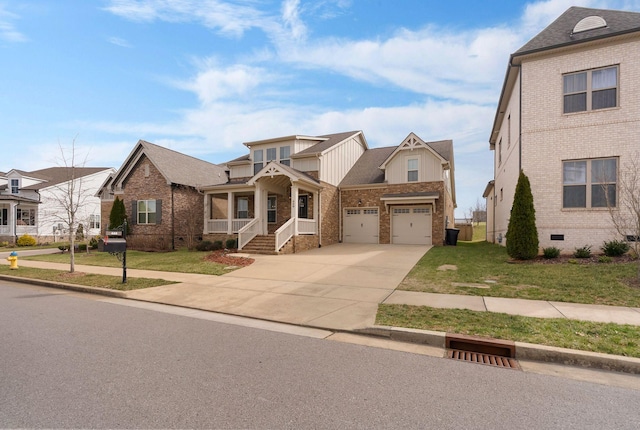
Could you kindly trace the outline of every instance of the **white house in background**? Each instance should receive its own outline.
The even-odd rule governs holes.
[[[613,228],[608,206],[623,214],[620,202],[620,179],[630,169],[629,161],[640,156],[640,17],[640,13],[572,7],[510,57],[489,142],[494,155],[494,177],[485,190],[487,201],[487,241],[504,243],[520,169],[529,177],[536,211],[536,223],[541,247],[555,246],[566,252],[585,245],[600,247],[605,240],[622,239]]]
[[[0,172],[0,241],[14,242],[18,237],[27,234],[36,237],[40,242],[58,240],[62,234],[66,234],[67,223],[67,212],[64,207],[64,196],[69,194],[69,190],[73,185],[75,198],[79,197],[82,204],[77,213],[76,222],[83,225],[85,234],[96,235],[100,233],[100,199],[94,195],[109,175],[115,172],[114,168],[94,167],[53,167],[29,172],[13,169],[7,173]]]

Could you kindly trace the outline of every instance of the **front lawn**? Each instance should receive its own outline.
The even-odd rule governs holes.
[[[121,276],[114,276],[93,274],[78,272],[70,273],[66,271],[25,267],[23,266],[16,270],[11,270],[8,265],[0,265],[0,274],[24,278],[28,278],[58,282],[85,286],[106,288],[115,290],[126,291],[166,285],[175,283],[175,282],[158,279],[138,278],[127,278],[127,283],[123,284]]]
[[[579,259],[556,264],[546,264],[539,260],[524,262],[510,262],[505,247],[485,242],[458,242],[458,246],[434,247],[422,257],[398,288],[402,290],[439,293],[530,299],[593,304],[640,307],[640,288],[629,282],[637,273],[637,262],[615,263],[596,263],[585,264]]]
[[[501,313],[481,312],[459,309],[438,309],[424,306],[390,305],[380,304],[375,324],[389,326],[413,328],[479,336],[595,352],[635,357],[640,357],[640,327],[635,326],[559,319],[534,318]]]
[[[146,252],[129,250],[127,254],[127,268],[186,273],[195,273],[211,275],[221,275],[233,270],[230,266],[209,261],[204,258],[211,253],[204,252],[181,250],[173,252]],[[86,265],[110,267],[121,267],[122,263],[114,256],[108,253],[92,250],[88,253],[84,251],[75,252],[75,263],[79,265]],[[26,260],[34,260],[69,264],[70,256],[67,252],[66,253],[52,254],[22,257]]]

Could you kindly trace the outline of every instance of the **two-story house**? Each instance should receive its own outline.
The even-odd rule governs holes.
[[[361,130],[320,136],[306,136],[296,135],[245,143],[249,150],[249,154],[226,163],[229,179],[227,183],[202,187],[205,194],[205,239],[220,240],[237,237],[239,248],[249,252],[295,252],[340,242],[396,244],[443,244],[445,226],[453,226],[453,211],[455,204],[453,149],[451,141],[425,143],[412,132],[399,146],[370,149]]]
[[[487,186],[484,195],[487,199],[487,240],[504,244],[518,175],[521,169],[529,177],[536,211],[536,223],[541,247],[555,246],[567,253],[587,244],[598,248],[605,241],[621,238],[613,228],[609,211],[623,211],[618,202],[620,182],[634,157],[640,156],[640,13],[572,7],[510,57],[489,141],[494,155],[494,178]]]
[[[82,224],[84,234],[91,236],[99,234],[101,222],[100,209],[100,200],[94,195],[106,177],[113,173],[115,169],[100,167],[54,167],[29,172],[13,169],[7,173],[0,173],[0,241],[14,242],[17,237],[27,234],[36,237],[40,242],[47,241],[66,240],[69,226],[68,216],[69,196],[73,196],[74,205],[79,203],[75,216],[77,225]]]

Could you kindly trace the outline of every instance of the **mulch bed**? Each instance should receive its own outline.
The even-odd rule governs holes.
[[[603,262],[599,259],[605,255],[602,254],[591,255],[589,258],[577,258],[571,255],[561,255],[558,257],[549,259],[539,256],[530,261],[537,264],[565,264],[569,263],[574,264],[616,264],[633,262],[637,260],[631,255],[627,254],[617,257],[611,257],[611,262]]]
[[[205,260],[229,266],[246,267],[253,263],[255,260],[251,258],[243,257],[233,257],[228,255],[233,252],[227,250],[221,250],[217,251],[214,251],[204,257]]]

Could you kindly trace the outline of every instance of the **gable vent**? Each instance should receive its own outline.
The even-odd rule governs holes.
[[[607,25],[606,21],[602,17],[598,16],[588,16],[579,21],[575,26],[573,30],[573,34],[590,30],[606,27]]]

